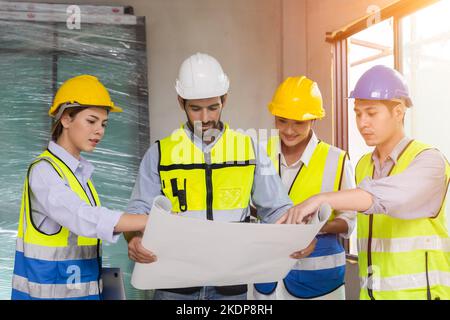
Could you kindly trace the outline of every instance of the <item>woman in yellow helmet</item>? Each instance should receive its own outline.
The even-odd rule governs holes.
[[[269,139],[267,149],[270,157],[276,167],[294,205],[315,194],[343,189],[348,189],[354,186],[352,171],[346,152],[330,145],[318,139],[312,128],[316,119],[322,119],[325,115],[320,91],[316,83],[303,76],[288,78],[279,86],[268,109],[275,117],[275,125],[279,132],[279,136]],[[329,220],[324,226],[318,236],[315,250],[306,258],[299,259],[293,270],[281,281],[275,283],[255,284],[255,292],[256,299],[345,299],[344,277],[345,273],[345,252],[339,240],[340,236],[348,239],[354,227],[355,217],[355,212],[334,212]]]
[[[97,193],[90,179],[95,167],[81,156],[81,152],[92,152],[103,137],[109,112],[122,112],[120,108],[114,105],[106,89],[97,78],[89,75],[81,75],[68,80],[59,88],[48,114],[56,119],[52,131],[52,138],[47,149],[33,161],[29,167],[24,184],[18,231],[12,289],[12,299],[85,299],[94,300],[101,299],[102,286],[101,277],[101,240],[116,243],[120,232],[144,230],[148,215],[133,215],[111,210],[101,206]]]

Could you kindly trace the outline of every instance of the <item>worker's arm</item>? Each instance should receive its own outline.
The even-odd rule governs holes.
[[[403,172],[398,174],[378,179],[365,178],[358,187],[373,195],[373,205],[361,213],[368,214],[386,214],[392,217],[400,219],[408,219],[429,218],[433,217],[439,212],[446,194],[448,182],[445,173],[446,160],[442,154],[436,149],[429,149],[419,154]]]
[[[138,214],[144,214],[151,211],[152,204],[155,197],[161,194],[161,185],[158,171],[159,151],[156,143],[151,146],[142,159],[139,170],[129,203],[126,209],[127,212]],[[142,232],[125,232],[124,235],[128,243],[128,255],[131,260],[142,263],[150,263],[156,261],[156,257],[153,253],[142,246]]]
[[[306,223],[322,204],[327,203],[335,210],[344,211],[366,211],[373,203],[371,194],[361,189],[352,189],[350,190],[344,190],[336,192],[322,193],[309,198],[303,202],[290,209],[287,214],[277,221],[277,223],[295,224]]]
[[[356,211],[339,211],[335,210],[336,214],[335,218],[331,221],[327,221],[321,230],[321,232],[328,233],[338,234],[345,239],[349,239],[355,227],[356,221]],[[342,180],[340,184],[340,190],[347,190],[355,188],[355,182],[352,165],[347,156],[344,160]]]
[[[41,220],[36,225],[40,227],[48,220],[53,221],[52,225],[63,226],[77,235],[92,238],[97,238],[112,243],[116,243],[120,236],[119,232],[123,230],[142,230],[145,226],[145,222],[140,219],[136,219],[122,218],[124,213],[120,211],[112,210],[102,206],[92,206],[86,202],[70,188],[49,163],[45,161],[41,161],[32,168],[29,179],[31,200],[33,209],[31,214],[39,213]],[[116,227],[121,219],[123,221],[117,230]],[[45,222],[41,218],[45,218]],[[127,224],[132,221],[133,223]]]
[[[291,208],[293,204],[285,188],[270,159],[267,155],[265,148],[260,144],[254,143],[255,148],[257,147],[256,163],[255,168],[254,179],[251,194],[252,203],[256,209],[257,215],[263,223],[274,223]]]
[[[348,231],[348,225],[346,221],[340,218],[335,218],[335,219],[331,221],[327,221],[324,225],[321,230],[321,232],[325,233],[338,234],[346,234]]]
[[[129,232],[144,231],[147,222],[148,216],[149,215],[140,215],[125,213],[123,214],[122,214],[114,228],[114,232]]]
[[[366,214],[384,214],[401,219],[408,219],[427,218],[435,216],[439,210],[448,188],[448,181],[445,174],[445,160],[439,151],[432,149],[423,152],[414,159],[406,170],[399,174],[374,180],[367,178],[359,185],[358,189],[340,191],[335,193],[324,193],[310,198],[290,210],[289,214],[278,221],[278,223],[304,223],[306,218],[317,210],[322,203],[327,203],[336,210],[354,210]]]
[[[161,195],[161,184],[158,169],[159,155],[158,144],[154,143],[149,149],[144,156],[141,162],[136,180],[126,211],[130,213],[142,214],[150,212],[152,207],[154,198],[159,195]]]

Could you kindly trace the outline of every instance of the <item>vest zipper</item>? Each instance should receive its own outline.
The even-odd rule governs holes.
[[[213,220],[213,212],[212,208],[213,204],[213,196],[212,192],[213,188],[212,183],[212,169],[210,164],[206,164],[205,170],[207,195],[207,219],[209,220]]]
[[[372,238],[373,220],[373,215],[372,213],[369,217],[369,225],[368,246],[368,273],[367,282],[368,290],[368,294],[371,300],[375,300],[375,299],[373,295],[373,290],[368,286],[372,287],[372,274],[373,276],[372,267],[371,246],[372,242]]]

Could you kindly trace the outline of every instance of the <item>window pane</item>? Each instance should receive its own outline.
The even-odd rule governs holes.
[[[402,70],[408,82],[414,106],[408,111],[405,123],[406,127],[406,134],[438,148],[448,158],[450,154],[450,126],[448,125],[450,117],[450,92],[449,88],[450,62],[450,22],[449,18],[450,8],[450,0],[445,0],[433,5],[401,20]],[[450,228],[448,214],[450,207],[447,201],[447,220]]]

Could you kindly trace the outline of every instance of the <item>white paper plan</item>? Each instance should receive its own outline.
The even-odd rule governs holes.
[[[157,255],[157,261],[149,264],[136,263],[133,272],[131,282],[133,286],[139,289],[157,289],[178,288],[198,286],[217,286],[278,281],[284,278],[298,260],[288,257],[294,252],[307,247],[311,242],[327,220],[331,212],[329,208],[321,211],[319,219],[313,224],[301,225],[284,225],[249,223],[236,223],[212,221],[183,217],[170,213],[171,207],[170,201],[162,195],[155,199],[142,240],[143,246]]]

